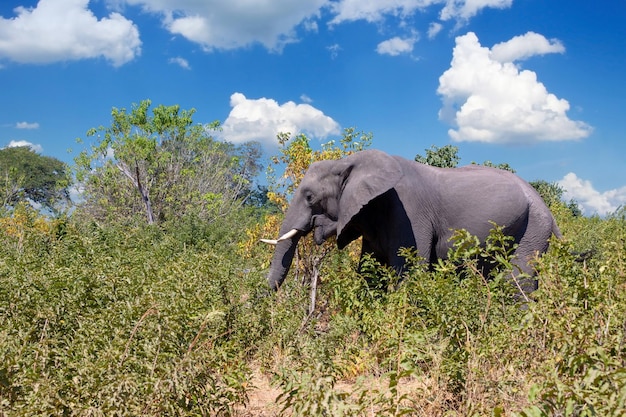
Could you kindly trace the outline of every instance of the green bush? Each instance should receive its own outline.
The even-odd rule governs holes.
[[[184,247],[159,229],[146,227],[134,230],[92,227],[91,231],[75,228],[55,242],[42,242],[33,234],[24,242],[22,251],[11,250],[9,245],[3,245],[0,261],[0,405],[3,412],[24,415],[69,415],[92,414],[110,415],[177,414],[186,410],[192,414],[213,415],[231,415],[235,407],[246,404],[246,385],[250,375],[248,360],[255,350],[257,339],[269,330],[266,323],[269,307],[258,276],[250,273],[231,256]],[[48,251],[35,250],[45,243]]]
[[[248,410],[257,374],[273,375],[274,386],[257,389],[275,390],[279,414],[293,415],[542,416],[620,416],[626,408],[626,226],[624,211],[604,219],[579,217],[558,206],[554,209],[566,239],[552,242],[550,251],[537,261],[539,289],[529,302],[521,302],[511,281],[511,244],[497,227],[483,247],[466,232],[458,231],[450,258],[429,270],[413,252],[405,250],[408,266],[401,276],[365,258],[360,275],[348,251],[332,253],[323,266],[315,312],[309,316],[309,290],[306,279],[290,277],[276,294],[269,290],[264,271],[272,250],[255,246],[249,258],[241,255],[244,230],[260,221],[259,213],[246,208],[210,225],[188,216],[160,226],[101,225],[69,219],[43,221],[28,210],[3,218],[0,230],[0,415],[250,415],[259,410]],[[489,277],[481,274],[480,262],[496,266]]]

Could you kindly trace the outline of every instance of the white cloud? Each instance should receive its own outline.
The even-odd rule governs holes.
[[[446,0],[445,5],[440,14],[440,18],[445,21],[448,20],[456,20],[460,22],[465,22],[479,13],[482,9],[487,8],[503,9],[511,7],[513,0]]]
[[[419,36],[415,35],[409,38],[405,38],[395,37],[379,43],[376,49],[377,53],[389,55],[393,56],[397,56],[401,54],[409,54],[413,52],[414,44],[418,41],[418,37]]]
[[[564,199],[568,201],[572,199],[579,203],[584,214],[589,215],[597,214],[602,216],[613,213],[621,206],[626,205],[626,186],[617,189],[601,192],[594,189],[590,181],[581,179],[574,173],[569,172],[562,180],[557,182],[564,190]]]
[[[379,22],[386,16],[394,16],[402,18],[406,18],[419,11],[423,11],[432,6],[443,6],[440,12],[440,19],[444,21],[453,20],[464,23],[485,8],[494,8],[503,9],[511,6],[513,0],[371,0],[367,1],[359,0],[342,0],[330,3],[331,12],[335,15],[330,24],[337,24],[348,21],[364,20],[370,22]]]
[[[301,101],[305,103],[309,104],[313,102],[313,99],[308,96],[309,95],[303,94],[300,97]]]
[[[517,143],[535,141],[555,141],[580,139],[588,136],[593,128],[583,122],[570,120],[566,114],[570,107],[567,100],[558,98],[547,91],[544,85],[538,81],[535,73],[528,70],[521,70],[512,62],[501,62],[494,58],[491,49],[481,46],[475,34],[470,32],[465,35],[457,37],[450,68],[440,76],[438,91],[443,101],[443,107],[439,113],[440,119],[458,127],[449,131],[450,137],[456,141],[475,141],[491,143]],[[547,53],[547,48],[553,52],[560,52],[559,43],[546,41],[552,47],[539,49],[536,34],[528,35],[500,44],[497,56],[501,59],[505,57],[527,57],[537,53]]]
[[[25,122],[17,122],[15,126],[18,129],[37,129],[40,127],[39,123],[36,122],[32,123],[27,122],[23,121]]]
[[[319,110],[308,104],[297,104],[291,101],[281,104],[272,99],[265,98],[255,99],[249,99],[240,93],[233,93],[230,98],[231,112],[223,124],[222,129],[219,136],[223,139],[235,143],[240,143],[253,140],[272,145],[276,145],[276,134],[288,132],[292,134],[305,133],[312,137],[321,139],[340,132],[339,124]]]
[[[335,44],[328,46],[326,49],[330,52],[331,56],[332,59],[338,58],[337,57],[339,53],[342,49],[340,45],[338,44]]]
[[[437,22],[432,22],[429,26],[428,30],[427,35],[429,39],[434,39],[439,33],[442,29],[443,25]]]
[[[273,51],[280,51],[285,45],[296,41],[295,28],[302,23],[304,29],[309,31],[317,29],[313,19],[319,16],[320,10],[328,0],[302,0],[298,1],[288,0],[259,1],[241,0],[127,0],[127,4],[140,5],[145,10],[160,15],[167,30],[202,46],[205,50],[238,48],[258,43]]]
[[[9,144],[5,147],[9,148],[14,147],[29,147],[34,151],[40,153],[43,151],[43,147],[40,145],[34,144],[27,141],[22,140],[18,141],[13,140],[9,142]]]
[[[407,17],[413,14],[418,10],[423,10],[431,5],[444,2],[441,0],[371,0],[367,1],[359,0],[342,0],[331,3],[331,10],[335,15],[330,24],[337,24],[348,21],[364,20],[370,22],[377,22],[383,20],[386,15],[403,17]]]
[[[172,64],[175,64],[186,70],[190,70],[191,68],[188,61],[185,59],[181,57],[179,57],[169,58],[168,62]]]
[[[539,34],[532,32],[527,32],[526,34],[515,37],[508,41],[494,45],[491,49],[491,57],[497,61],[504,63],[507,62],[512,62],[525,59],[537,55],[542,55],[550,53],[565,53],[565,48],[560,41],[556,39],[550,40]]]
[[[131,22],[118,13],[112,13],[107,17],[98,20],[88,7],[89,0],[40,0],[35,8],[18,7],[14,9],[16,16],[8,19],[0,16],[0,56],[21,63],[45,63],[103,57],[116,66],[120,66],[130,61],[140,54],[141,43],[137,27]]]

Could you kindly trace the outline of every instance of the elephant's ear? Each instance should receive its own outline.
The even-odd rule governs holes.
[[[343,177],[342,191],[339,200],[339,209],[337,233],[338,240],[347,240],[340,237],[352,219],[372,200],[394,187],[403,175],[402,169],[397,160],[385,153],[377,150],[366,150],[354,154],[340,161],[337,168],[341,170]],[[346,244],[353,239],[349,237]]]

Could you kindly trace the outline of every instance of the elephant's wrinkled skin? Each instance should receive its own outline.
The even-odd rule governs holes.
[[[533,276],[531,261],[536,255],[546,252],[551,234],[560,237],[560,232],[550,211],[536,191],[526,182],[510,172],[482,166],[470,166],[459,168],[439,168],[429,166],[375,150],[366,150],[336,161],[319,161],[310,166],[294,196],[281,227],[279,240],[271,241],[276,247],[268,276],[270,286],[275,290],[282,284],[290,267],[299,238],[312,231],[317,244],[336,234],[339,249],[362,235],[362,255],[368,253],[382,263],[401,270],[405,261],[397,254],[401,247],[415,247],[420,256],[432,263],[446,256],[451,244],[449,240],[454,230],[463,228],[484,241],[493,226],[491,222],[504,227],[504,232],[518,244],[513,261],[523,273]],[[535,279],[526,279],[521,282],[523,292],[528,293],[538,288]]]

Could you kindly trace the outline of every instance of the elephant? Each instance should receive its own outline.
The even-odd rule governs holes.
[[[456,229],[465,229],[483,242],[495,224],[501,226],[505,235],[512,237],[515,244],[513,263],[517,267],[513,274],[524,273],[517,286],[524,296],[538,288],[532,263],[535,257],[547,251],[551,235],[562,236],[551,212],[541,197],[531,185],[513,173],[490,167],[474,165],[457,168],[438,168],[372,149],[356,152],[342,159],[314,162],[306,172],[289,205],[276,240],[261,239],[276,246],[268,274],[269,286],[276,291],[283,282],[289,270],[299,239],[312,231],[315,242],[319,245],[332,236],[336,236],[336,244],[340,250],[358,237],[362,237],[361,257],[368,254],[381,263],[401,272],[406,261],[399,253],[400,248],[414,248],[420,257],[431,265],[446,257],[452,243],[450,238]]]

